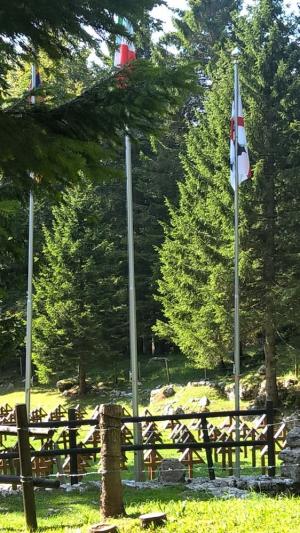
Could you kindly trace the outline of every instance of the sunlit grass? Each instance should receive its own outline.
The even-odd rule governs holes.
[[[105,521],[118,526],[121,533],[136,533],[144,531],[140,526],[139,515],[145,513],[156,511],[164,511],[167,515],[167,522],[164,526],[155,528],[156,532],[192,533],[196,532],[223,533],[300,533],[299,499],[291,497],[280,497],[272,498],[262,495],[253,495],[245,500],[221,500],[213,498],[203,493],[192,493],[183,486],[154,489],[139,490],[126,488],[124,492],[125,505],[127,518],[113,519]],[[70,532],[86,533],[91,524],[102,521],[99,509],[99,490],[91,489],[84,493],[62,493],[58,491],[44,492],[37,492],[36,497],[39,531],[46,531],[52,533]],[[0,510],[0,532],[25,532],[21,496],[11,496],[1,501]]]

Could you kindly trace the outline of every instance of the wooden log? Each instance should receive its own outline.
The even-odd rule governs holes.
[[[69,447],[75,449],[77,444],[76,440],[77,430],[73,426],[72,421],[76,421],[76,410],[73,408],[68,408],[68,415],[69,437]],[[77,476],[78,472],[77,455],[76,453],[70,453],[70,473],[71,485],[78,484],[79,480]]]
[[[104,524],[99,523],[101,524],[95,524],[90,527],[89,532],[90,533],[117,533],[118,531],[117,527],[113,525],[107,524],[102,523]]]
[[[27,529],[33,531],[37,530],[36,508],[35,506],[34,489],[32,473],[31,458],[31,453],[29,440],[28,423],[26,404],[18,404],[15,409],[18,437],[18,443],[20,462],[20,474],[23,493],[24,511]]]
[[[276,472],[275,463],[276,459],[275,454],[274,428],[274,419],[273,402],[267,399],[266,404],[266,408],[267,430],[268,456],[268,474],[270,477],[274,477]]]
[[[33,485],[37,487],[50,488],[59,488],[60,486],[60,481],[58,480],[52,480],[41,478],[33,478]],[[21,480],[20,476],[12,475],[6,475],[2,476],[1,474],[0,480],[1,484],[12,484],[19,485],[21,484]]]
[[[154,513],[143,514],[145,515],[140,515],[141,527],[146,528],[152,526],[156,526],[163,525],[167,519],[166,514],[161,512],[152,512]]]
[[[101,510],[104,517],[116,517],[125,514],[124,508],[120,466],[121,460],[121,419],[123,411],[121,406],[112,404],[103,404],[100,408],[100,421],[101,451],[102,477]]]

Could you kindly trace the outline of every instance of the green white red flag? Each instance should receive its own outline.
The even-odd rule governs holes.
[[[132,61],[136,59],[136,52],[135,47],[132,41],[128,39],[123,36],[118,36],[116,40],[117,48],[114,59],[114,66],[121,67]],[[133,29],[130,23],[126,18],[118,18],[118,24],[123,25],[129,35],[133,35]]]

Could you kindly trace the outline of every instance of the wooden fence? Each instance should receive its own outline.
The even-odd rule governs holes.
[[[209,479],[215,479],[214,461],[218,460],[218,452],[222,456],[222,466],[224,466],[227,453],[228,466],[232,468],[232,451],[239,446],[245,453],[249,448],[262,450],[268,464],[267,472],[269,476],[275,476],[275,459],[274,414],[272,402],[267,402],[265,409],[230,411],[224,411],[152,416],[149,411],[144,416],[134,417],[125,412],[125,416],[121,416],[122,412],[120,406],[116,406],[120,425],[118,431],[120,447],[113,455],[118,462],[119,468],[110,467],[108,457],[112,454],[106,450],[113,445],[111,441],[106,442],[105,425],[109,423],[110,415],[105,412],[105,405],[95,411],[90,419],[79,418],[82,413],[75,409],[69,409],[67,420],[60,420],[61,416],[67,413],[55,412],[43,422],[41,412],[36,411],[36,421],[28,423],[25,405],[16,406],[14,414],[11,418],[15,420],[16,426],[10,420],[10,425],[0,426],[0,435],[18,435],[18,449],[0,452],[0,463],[13,460],[17,466],[17,475],[8,475],[0,476],[0,482],[22,484],[25,516],[27,527],[32,531],[37,528],[33,489],[34,485],[45,486],[58,486],[59,482],[37,477],[48,471],[42,463],[65,455],[72,484],[76,484],[81,476],[79,457],[95,458],[101,450],[102,467],[105,462],[105,473],[114,472],[121,481],[121,469],[126,462],[125,452],[141,450],[145,452],[144,459],[151,478],[161,460],[160,450],[179,450],[181,454],[181,462],[187,466],[190,474],[193,464],[204,462],[199,454],[200,450],[205,450]],[[242,419],[249,416],[257,418],[257,429],[244,426],[241,432],[242,438],[237,442],[234,437],[234,417]],[[143,444],[132,444],[132,432],[129,425],[138,423],[142,425]],[[230,437],[210,423],[210,419],[225,418],[229,419],[222,426],[229,428]],[[171,430],[171,442],[164,442],[163,435],[157,429],[157,422],[163,422],[165,427]],[[91,429],[84,443],[78,440],[78,428],[89,425]],[[63,448],[57,448],[52,440],[53,434],[60,428],[64,428],[59,437]],[[35,450],[30,446],[29,437],[41,439],[43,449]],[[197,433],[197,439],[183,421],[193,420],[190,428]],[[103,484],[109,495],[109,475],[105,482],[103,474]],[[256,431],[261,427],[261,435]],[[111,498],[108,497],[104,507]]]

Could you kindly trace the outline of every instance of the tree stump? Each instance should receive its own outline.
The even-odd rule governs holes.
[[[118,405],[108,404],[104,404],[100,406],[100,423],[101,455],[102,484],[101,503],[102,514],[105,518],[110,517],[116,517],[124,514],[123,496],[120,471],[121,457],[121,427],[122,407]]]
[[[102,523],[104,524],[98,523],[100,524],[95,524],[90,527],[89,532],[90,533],[117,533],[118,531],[117,527],[113,525],[106,524]]]
[[[156,526],[163,525],[167,519],[166,514],[161,512],[155,512],[146,514],[140,516],[141,525],[144,529],[150,526]]]

